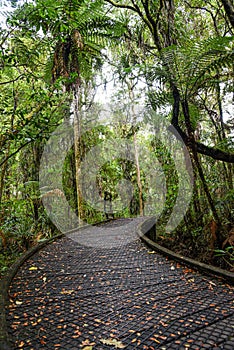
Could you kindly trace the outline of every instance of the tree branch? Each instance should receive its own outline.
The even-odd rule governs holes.
[[[126,5],[117,3],[111,0],[104,0],[115,7],[119,8],[128,9],[132,10],[133,11],[137,12],[136,8],[130,5]]]
[[[22,149],[26,146],[36,140],[32,139],[31,140],[26,142],[26,143],[22,145],[14,152],[9,155],[0,163],[0,167],[5,163],[11,158],[15,155]]]
[[[208,156],[214,159],[214,160],[218,160],[230,163],[234,163],[234,154],[231,154],[216,148],[210,147],[203,144],[199,142],[195,142],[195,146],[198,153]],[[172,127],[169,127],[169,129],[173,134],[173,128],[176,129],[176,130],[184,142],[186,146],[190,146],[191,141],[187,134],[179,127],[180,126],[175,124],[173,125],[172,123]]]
[[[135,2],[136,1],[132,0],[131,1],[134,6],[135,10],[139,15],[141,19],[145,22],[151,32],[152,34],[154,30],[152,25],[147,16],[144,16],[144,15],[139,7]]]
[[[194,9],[201,10],[205,11],[209,13],[213,21],[215,29],[217,34],[219,35],[219,32],[216,20],[216,15],[215,17],[213,13],[212,12],[212,11],[205,7],[195,6],[190,5],[189,2],[185,1],[185,3],[189,8]]]
[[[142,4],[144,8],[146,16],[146,17],[148,20],[152,28],[152,32],[154,33],[156,26],[156,22],[151,15],[149,9],[149,5],[148,0],[145,1],[145,2],[142,0]]]
[[[22,74],[20,75],[16,78],[9,81],[0,82],[0,85],[2,85],[15,82],[25,75],[26,74]]]
[[[134,6],[122,4],[117,3],[112,0],[104,0],[108,3],[112,5],[117,8],[128,9],[132,10],[133,11],[139,15],[139,16],[144,22],[147,26],[154,37],[156,45],[160,51],[161,46],[160,48],[158,37],[156,35],[155,30],[156,26],[156,22],[152,21],[152,16],[150,19],[147,15],[144,15],[139,7],[135,2],[136,1],[132,0],[131,1],[133,5]],[[142,3],[145,8],[145,5],[142,1]]]

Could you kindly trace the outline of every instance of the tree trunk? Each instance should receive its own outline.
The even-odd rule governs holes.
[[[7,163],[7,161],[3,163],[1,171],[0,180],[0,206],[1,208],[2,196],[3,198],[4,184],[4,180],[7,168],[8,161]],[[8,158],[10,149],[10,144],[9,143],[6,153],[6,157],[4,158]]]
[[[74,132],[74,145],[75,159],[76,181],[77,203],[77,210],[78,220],[80,224],[83,217],[82,198],[82,195],[80,183],[81,173],[80,175],[81,168],[80,170],[81,160],[81,131],[80,108],[80,102],[79,104],[80,96],[79,88],[77,85],[73,86],[73,104],[74,126],[73,124]]]
[[[227,16],[230,22],[230,23],[234,29],[234,6],[232,1],[230,0],[221,0],[222,3]]]
[[[139,194],[139,211],[141,216],[145,215],[144,214],[143,192],[143,188],[142,187],[140,170],[139,155],[138,147],[137,142],[136,125],[137,120],[134,102],[135,104],[134,98],[133,87],[128,81],[127,83],[128,87],[131,106],[131,110],[133,119],[133,128],[134,132],[133,136],[134,148],[134,152],[136,168],[137,178],[137,183]]]
[[[214,220],[215,220],[218,226],[218,228],[221,226],[219,217],[212,198],[205,177],[200,161],[195,145],[195,142],[193,130],[191,125],[188,102],[185,99],[182,103],[182,107],[187,129],[189,140],[190,138],[190,148],[192,152],[193,158],[194,161],[198,171],[202,184],[204,192],[206,196],[212,212]],[[217,229],[216,235],[219,246],[221,246],[222,240],[222,238]]]
[[[144,214],[143,196],[143,192],[141,180],[140,170],[139,157],[137,141],[137,136],[135,130],[134,133],[133,138],[134,142],[134,146],[135,160],[136,166],[137,178],[137,182],[139,193],[139,207],[140,215],[143,216]]]

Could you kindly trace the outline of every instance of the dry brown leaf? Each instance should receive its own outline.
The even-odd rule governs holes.
[[[91,342],[89,341],[91,340],[87,339],[81,342],[83,343],[80,345],[85,346],[94,346],[95,344],[95,342]]]
[[[73,290],[65,290],[63,289],[60,293],[60,294],[69,295],[73,293],[75,291]]]
[[[111,339],[112,338],[108,339],[101,339],[100,341],[105,345],[114,345],[116,348],[121,349],[125,348],[125,346],[122,342],[115,339]]]

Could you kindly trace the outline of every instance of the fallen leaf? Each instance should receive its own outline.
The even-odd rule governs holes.
[[[113,345],[117,348],[121,349],[125,348],[125,346],[122,342],[115,339],[101,339],[100,341],[105,345]]]
[[[194,272],[193,271],[192,269],[188,268],[184,268],[183,271],[185,274],[190,273]]]
[[[15,303],[16,305],[20,305],[24,302],[17,301]]]
[[[83,343],[81,344],[83,347],[86,346],[94,346],[95,344],[95,342],[90,342],[89,339],[87,339],[81,342]]]
[[[61,294],[70,295],[71,294],[75,291],[73,290],[64,290],[59,293]]]
[[[167,338],[167,337],[162,335],[158,335],[158,339],[159,338],[163,340],[166,340]]]
[[[188,280],[189,283],[193,283],[195,281],[194,278],[192,278]]]
[[[153,337],[151,337],[150,340],[151,340],[159,344],[160,344],[160,341]]]
[[[216,283],[215,283],[211,281],[209,281],[210,284],[214,286],[216,286]]]
[[[38,270],[38,268],[34,266],[33,266],[29,268],[30,271],[37,270]]]

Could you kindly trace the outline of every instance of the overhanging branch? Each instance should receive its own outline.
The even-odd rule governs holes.
[[[111,0],[104,0],[115,7],[119,8],[128,9],[129,9],[133,11],[137,12],[136,8],[130,5],[120,4],[115,2]]]
[[[215,160],[223,161],[229,163],[234,163],[234,154],[229,153],[221,150],[220,149],[207,146],[199,142],[195,142],[195,146],[198,153],[208,156],[214,159]],[[176,130],[182,139],[186,146],[191,147],[190,143],[191,141],[187,134],[181,129],[178,125],[174,124],[173,127],[169,128],[172,133],[173,133],[173,128],[176,129]]]

